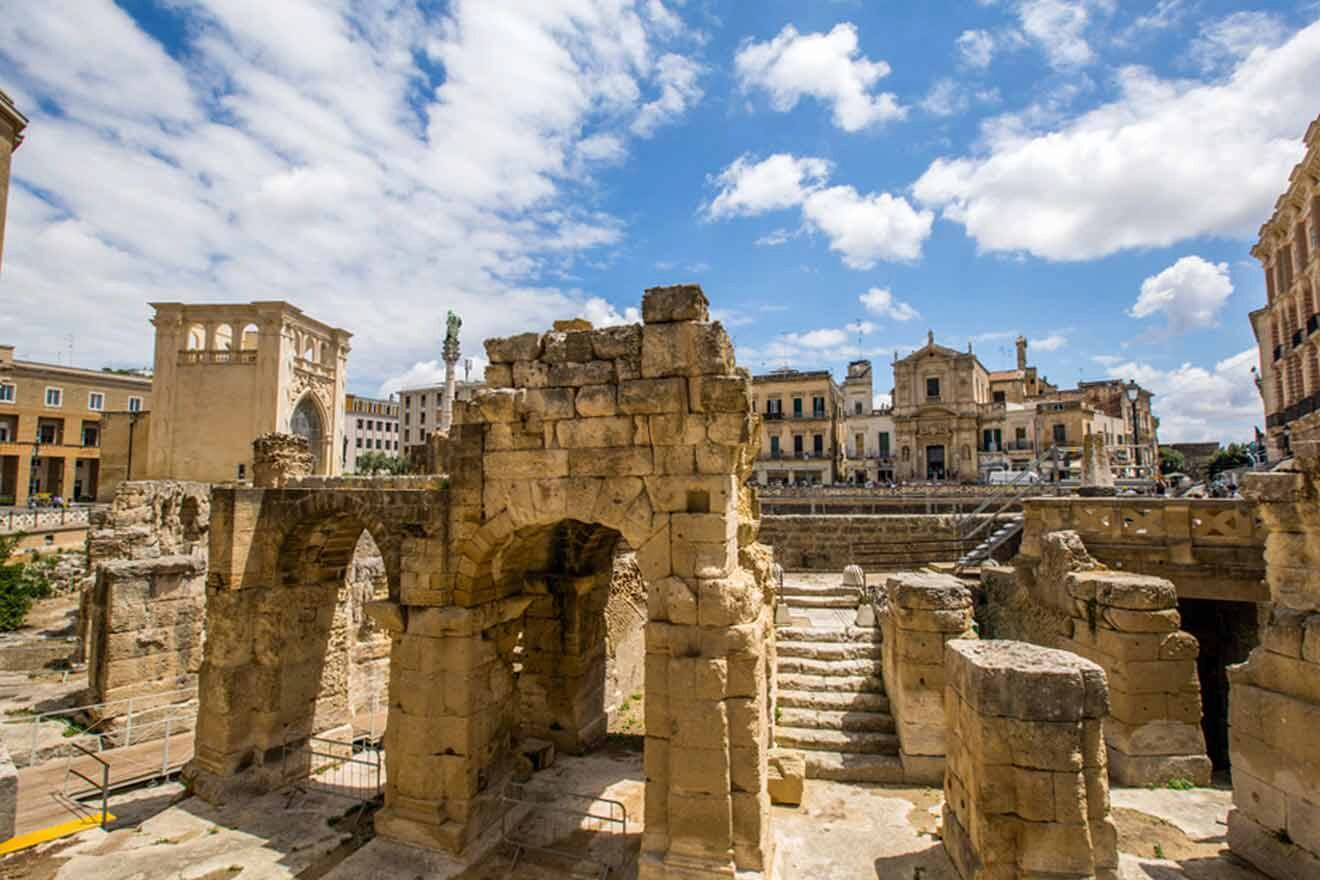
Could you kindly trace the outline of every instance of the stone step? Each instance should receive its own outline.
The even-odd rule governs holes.
[[[846,782],[879,783],[898,784],[904,781],[902,764],[897,755],[885,754],[862,754],[809,750],[803,750],[807,778]]]
[[[882,639],[881,630],[877,627],[838,627],[782,626],[776,628],[776,638],[779,644],[786,642],[869,642],[880,643]]]
[[[790,673],[778,675],[779,687],[784,690],[797,691],[815,691],[841,693],[870,693],[885,694],[883,678],[878,674],[862,676],[821,676]]]
[[[777,716],[776,724],[791,728],[810,728],[843,731],[862,731],[893,734],[896,730],[895,721],[889,713],[881,712],[822,710],[781,707]]]
[[[854,754],[898,754],[898,739],[895,734],[865,731],[845,731],[816,728],[804,728],[776,726],[775,735],[777,747]]]
[[[824,676],[880,676],[882,672],[881,662],[876,659],[867,658],[857,659],[815,659],[803,657],[794,657],[780,655],[777,659],[777,670],[781,677],[787,674],[794,674]]]
[[[819,596],[789,595],[784,597],[784,601],[791,608],[819,608],[842,609],[854,609],[858,607],[859,601],[857,597],[835,596]]]
[[[856,587],[832,586],[821,586],[806,584],[785,584],[780,591],[781,595],[788,596],[835,596],[855,598],[859,597],[859,591]]]
[[[823,642],[787,642],[779,641],[776,647],[778,657],[783,658],[790,657],[829,660],[869,659],[879,661],[882,657],[882,646],[877,643]]]
[[[834,711],[858,711],[887,713],[891,710],[886,694],[875,692],[847,692],[787,690],[781,688],[778,694],[777,705],[785,709],[794,708]]]

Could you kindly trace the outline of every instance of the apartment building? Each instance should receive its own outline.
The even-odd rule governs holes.
[[[971,350],[959,352],[936,343],[931,333],[926,346],[894,363],[894,418],[898,449],[895,470],[899,480],[977,480],[998,469],[1023,470],[1039,460],[1045,473],[1063,479],[1080,477],[1081,453],[1085,435],[1103,433],[1116,477],[1153,478],[1159,466],[1158,423],[1151,410],[1152,393],[1132,382],[1115,379],[1081,383],[1074,389],[1059,389],[1027,364],[1027,340],[1018,337],[1016,370],[989,372]]]
[[[350,394],[345,394],[345,433],[342,452],[342,471],[347,474],[357,473],[357,458],[368,452],[378,452],[391,457],[401,456],[400,411],[399,403],[393,400],[383,400]]]
[[[830,484],[842,480],[844,475],[844,399],[842,390],[827,370],[801,372],[790,368],[753,377],[753,406],[762,418],[762,444],[759,458],[755,466],[755,479],[762,485],[792,483]]]
[[[146,376],[107,372],[15,359],[13,346],[0,344],[0,505],[26,506],[30,497],[60,497],[66,500],[95,500],[101,477],[102,416],[111,412],[143,413],[151,406],[152,379]]]
[[[872,363],[866,359],[849,363],[843,387],[845,414],[844,418],[845,458],[844,472],[846,481],[861,484],[872,482],[889,482],[895,480],[894,453],[895,423],[891,406],[876,407]]]
[[[428,436],[440,425],[445,389],[443,382],[433,385],[404,389],[399,392],[400,431],[402,439],[400,447],[402,455],[408,455],[411,448],[424,445]],[[475,390],[485,384],[477,381],[466,380],[455,382],[455,401],[469,401]]]
[[[1250,253],[1260,261],[1265,273],[1267,304],[1249,314],[1259,351],[1258,385],[1264,404],[1267,444],[1271,460],[1288,454],[1294,434],[1312,434],[1320,424],[1320,417],[1312,417],[1320,407],[1320,262],[1320,116],[1309,125],[1304,138],[1307,153],[1290,175],[1288,189],[1278,198],[1272,217],[1261,227],[1259,240]]]

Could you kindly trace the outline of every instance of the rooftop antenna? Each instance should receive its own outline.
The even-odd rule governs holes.
[[[74,361],[74,352],[75,338],[73,334],[68,334],[66,338],[68,354],[68,365],[73,367]]]
[[[857,319],[856,324],[857,328],[858,348],[858,357],[861,357],[862,353],[863,339],[863,330],[862,319]]]

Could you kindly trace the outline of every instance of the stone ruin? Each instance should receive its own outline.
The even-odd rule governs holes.
[[[588,325],[487,341],[487,388],[455,408],[452,432],[435,446],[446,476],[375,481],[291,480],[281,487],[214,489],[205,654],[201,670],[197,755],[185,772],[199,795],[215,797],[236,786],[275,781],[282,744],[341,725],[345,714],[337,689],[335,588],[360,534],[370,532],[382,552],[389,596],[369,604],[367,613],[391,635],[386,795],[375,826],[384,837],[461,855],[499,811],[498,798],[524,737],[547,738],[569,753],[591,747],[606,731],[608,589],[617,553],[630,552],[645,590],[644,662],[646,803],[641,866],[642,878],[755,875],[771,865],[767,771],[769,673],[773,663],[771,553],[756,541],[759,511],[746,482],[757,453],[758,425],[751,403],[750,377],[735,364],[731,342],[697,286],[648,289],[641,324],[592,330]]]

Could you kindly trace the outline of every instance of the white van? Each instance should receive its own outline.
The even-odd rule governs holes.
[[[1040,475],[1035,471],[1017,471],[1005,469],[987,472],[987,483],[993,485],[1019,484],[1023,485],[1036,484],[1040,482]]]

